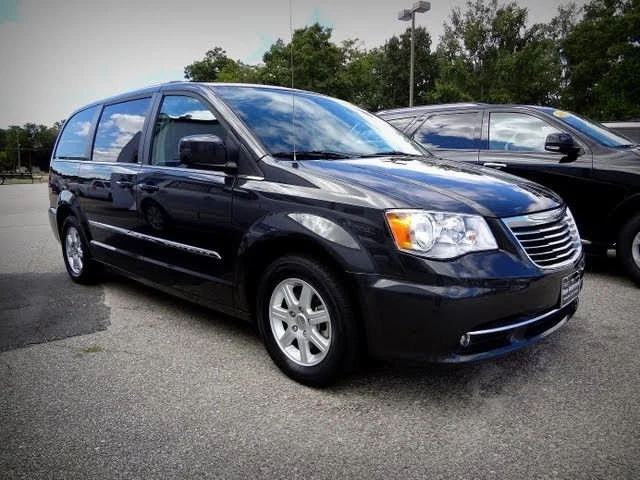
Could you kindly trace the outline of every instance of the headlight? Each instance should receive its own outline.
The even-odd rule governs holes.
[[[457,257],[469,252],[493,250],[497,249],[497,243],[485,220],[481,216],[419,210],[392,210],[384,212],[398,249],[425,257],[436,259],[449,259]]]

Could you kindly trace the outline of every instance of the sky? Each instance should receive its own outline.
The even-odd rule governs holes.
[[[206,51],[219,45],[231,57],[249,63],[258,63],[269,46],[279,38],[290,39],[290,0],[107,0],[0,0],[0,128],[32,122],[50,125],[67,117],[73,110],[92,101],[145,86],[184,78],[184,66],[203,58]],[[402,33],[409,23],[397,20],[397,11],[412,6],[413,0],[292,0],[292,23],[294,29],[316,22],[333,28],[333,40],[338,42],[348,38],[359,38],[366,47],[380,46],[392,35]],[[416,26],[425,26],[437,43],[453,6],[465,4],[464,0],[432,0],[430,11],[416,16]],[[547,21],[554,16],[562,0],[517,0],[518,4],[529,9],[529,23]]]

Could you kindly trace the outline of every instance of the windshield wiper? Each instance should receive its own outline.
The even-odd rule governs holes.
[[[399,156],[418,157],[425,156],[423,155],[417,154],[413,154],[400,151],[388,151],[384,152],[379,152],[368,154],[364,154],[359,156],[363,158],[369,157],[373,157],[394,156]]]
[[[325,150],[319,150],[315,151],[295,151],[295,157],[300,160],[309,159],[346,159],[355,158],[353,155],[340,152]],[[272,154],[273,157],[277,158],[294,159],[294,151],[284,151]]]

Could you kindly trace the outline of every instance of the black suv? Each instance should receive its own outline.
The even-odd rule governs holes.
[[[80,283],[94,281],[103,265],[169,292],[244,319],[256,321],[271,358],[289,376],[309,385],[327,385],[365,353],[380,359],[405,359],[441,362],[464,362],[503,354],[536,341],[562,326],[576,311],[583,273],[583,251],[570,210],[555,193],[534,183],[499,172],[436,159],[382,119],[341,101],[307,92],[265,86],[171,83],[96,102],[71,115],[58,138],[50,169],[50,220],[71,279]]]
[[[571,208],[583,240],[596,252],[604,252],[611,247],[616,247],[618,257],[632,278],[640,284],[640,146],[634,141],[597,123],[592,122],[572,113],[547,107],[467,103],[406,108],[379,112],[379,116],[385,119],[439,157],[492,167],[535,181],[557,192]]]

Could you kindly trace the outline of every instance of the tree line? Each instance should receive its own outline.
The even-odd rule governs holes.
[[[54,144],[63,122],[59,121],[52,126],[39,125],[32,123],[28,123],[21,126],[11,126],[7,129],[0,129],[0,171],[8,170],[14,170],[19,166],[24,167],[30,170],[37,167],[44,171],[48,169],[49,162]]]
[[[469,101],[500,103],[540,104],[564,108],[600,121],[640,118],[640,0],[593,0],[580,9],[573,2],[560,6],[551,22],[528,25],[528,10],[514,2],[501,4],[496,0],[471,0],[462,8],[454,8],[444,26],[444,33],[436,49],[426,28],[418,27],[415,32],[415,95],[417,104]],[[326,94],[347,100],[371,111],[408,105],[410,30],[389,39],[382,46],[367,49],[356,38],[337,43],[332,41],[332,29],[315,24],[296,30],[290,42],[279,39],[267,50],[260,65],[249,65],[231,58],[218,46],[207,52],[204,58],[185,67],[185,78],[194,81],[244,82],[291,86],[291,57],[293,48],[294,87]]]
[[[582,8],[570,3],[560,6],[551,22],[528,25],[528,10],[515,2],[501,3],[496,0],[471,0],[463,7],[454,8],[444,25],[444,32],[436,49],[428,31],[420,26],[415,32],[415,104],[473,101],[493,103],[541,104],[567,109],[600,121],[640,119],[640,0],[593,0]],[[251,65],[230,58],[219,45],[206,53],[204,58],[185,67],[185,78],[191,81],[258,83],[291,87],[291,56],[293,52],[294,87],[342,98],[371,111],[406,106],[408,102],[410,30],[390,38],[382,45],[366,49],[358,39],[350,39],[337,43],[332,40],[332,29],[315,24],[295,30],[292,41],[277,40],[266,52],[260,64]],[[21,165],[47,168],[52,149],[62,121],[50,127],[31,123],[0,130],[0,170],[16,168],[19,150]]]

